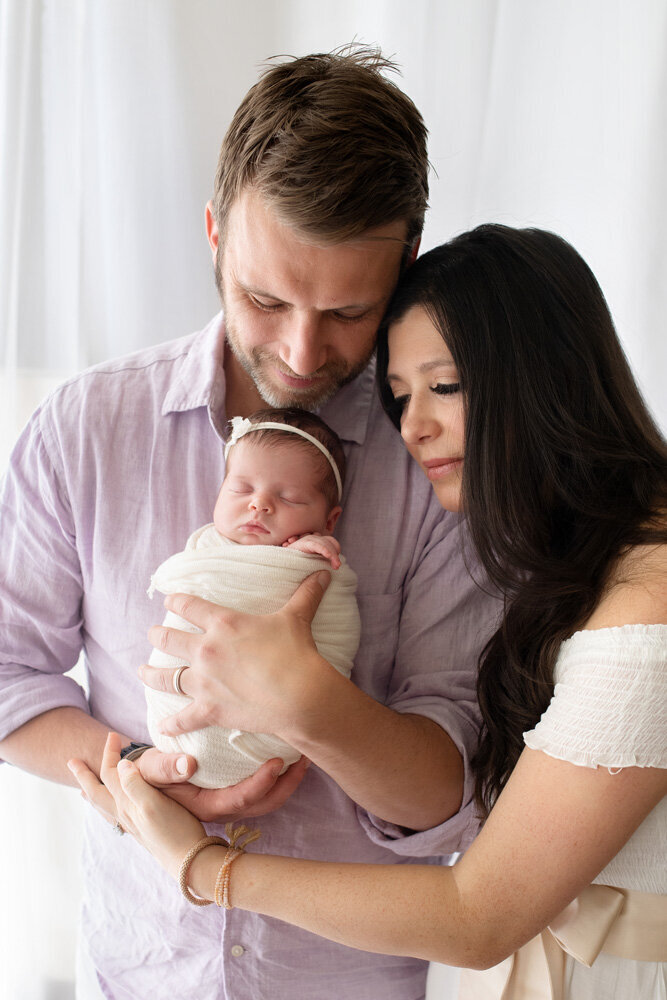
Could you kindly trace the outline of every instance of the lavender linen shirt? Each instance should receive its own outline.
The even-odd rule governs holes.
[[[223,322],[219,315],[200,333],[91,369],[61,386],[34,415],[15,447],[0,499],[0,544],[5,568],[0,593],[0,739],[45,710],[73,705],[136,740],[147,741],[145,698],[136,667],[148,657],[147,628],[163,619],[163,609],[145,594],[152,571],[210,517],[224,471],[221,427],[224,423]],[[338,538],[358,577],[363,636],[352,679],[366,692],[399,712],[419,713],[441,724],[467,758],[475,738],[477,718],[473,692],[476,657],[498,609],[472,583],[461,559],[459,518],[440,511],[429,486],[378,405],[370,368],[323,408],[322,415],[342,436],[349,465]],[[84,947],[97,970],[102,994],[115,1000],[171,1000],[175,997],[225,1000],[419,1000],[423,995],[427,963],[409,958],[380,956],[336,945],[276,920],[243,912],[191,907],[155,861],[129,837],[118,838],[92,809],[86,823],[83,865],[85,890],[81,929]],[[468,844],[476,828],[471,805],[438,828],[413,834],[373,817],[353,803],[324,772],[312,765],[300,788],[282,809],[258,820],[262,833],[257,850],[307,858],[382,863],[434,862]],[[84,651],[90,695],[65,675]],[[470,776],[466,765],[466,804],[470,798]]]

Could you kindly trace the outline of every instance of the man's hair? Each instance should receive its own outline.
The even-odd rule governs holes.
[[[314,54],[271,65],[250,90],[236,112],[221,147],[215,181],[212,212],[222,235],[230,208],[245,187],[252,187],[266,199],[283,223],[317,242],[339,243],[398,220],[406,220],[408,249],[412,247],[421,233],[428,197],[426,127],[415,105],[382,71],[396,71],[396,65],[374,48],[351,45],[326,54]]]
[[[322,444],[330,453],[339,471],[342,485],[345,481],[346,462],[342,444],[337,434],[316,414],[296,408],[267,408],[253,412],[248,418],[252,424],[267,422],[281,423],[299,428],[309,434]],[[271,445],[278,441],[282,444],[301,449],[316,459],[321,470],[318,486],[332,509],[339,503],[338,488],[333,471],[326,457],[311,443],[290,431],[270,428],[266,428],[248,433],[248,439],[252,444]],[[229,455],[233,455],[233,447]]]

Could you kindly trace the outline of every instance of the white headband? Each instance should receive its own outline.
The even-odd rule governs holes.
[[[225,445],[224,454],[225,462],[232,446],[248,433],[265,429],[280,430],[296,434],[313,444],[328,460],[334,475],[338,491],[338,502],[342,500],[342,482],[338,467],[333,457],[327,448],[311,434],[297,427],[282,423],[269,421],[265,422],[252,423],[249,419],[236,416],[231,419],[231,433]]]

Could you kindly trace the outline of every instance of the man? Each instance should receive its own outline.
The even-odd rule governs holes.
[[[144,595],[150,574],[210,513],[224,471],[223,444],[227,419],[269,405],[316,407],[345,443],[348,472],[338,538],[359,578],[362,643],[345,697],[307,746],[313,767],[297,764],[279,780],[273,763],[235,789],[204,791],[183,783],[195,762],[149,750],[139,760],[145,778],[169,790],[205,821],[258,815],[266,850],[315,858],[378,862],[419,860],[456,851],[474,830],[467,759],[475,740],[474,665],[493,610],[464,569],[457,518],[443,514],[375,399],[371,359],[377,327],[402,269],[416,253],[427,197],[425,127],[412,102],[380,72],[388,66],[376,53],[358,52],[298,59],[271,68],[242,101],[223,144],[206,226],[224,311],[203,332],[91,370],[67,382],[33,417],[16,448],[4,487],[0,519],[8,568],[3,600],[0,737],[2,758],[57,781],[72,783],[65,761],[78,757],[99,773],[102,747],[109,727],[134,740],[146,740],[145,703],[136,667],[146,658],[146,629],[163,615]],[[359,953],[252,914],[193,909],[143,849],[91,810],[86,829],[81,997],[317,1000],[411,1000],[424,994],[425,962]],[[90,694],[64,675],[84,648]]]

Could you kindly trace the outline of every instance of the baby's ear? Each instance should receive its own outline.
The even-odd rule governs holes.
[[[337,521],[339,517],[342,512],[342,508],[339,504],[330,510],[326,523],[326,528],[329,533],[333,533],[333,530]]]

